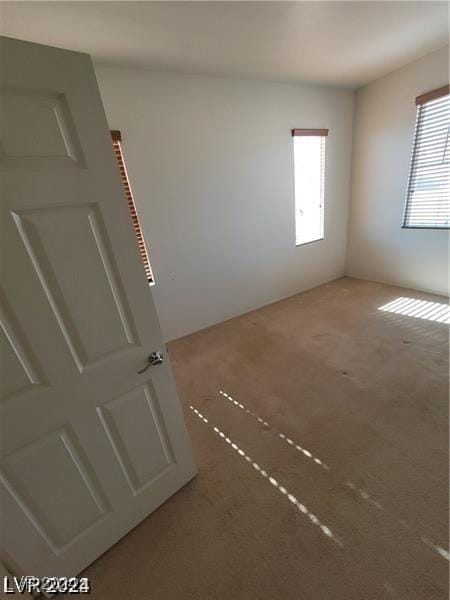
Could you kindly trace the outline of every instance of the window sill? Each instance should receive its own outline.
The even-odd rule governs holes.
[[[401,229],[410,229],[429,230],[441,230],[445,231],[450,229],[450,226],[444,226],[440,227],[432,226],[409,226],[403,225],[402,224]]]
[[[306,242],[296,243],[296,247],[298,248],[299,247],[316,243],[324,240],[324,237],[320,237],[322,238],[317,238],[317,239]]]

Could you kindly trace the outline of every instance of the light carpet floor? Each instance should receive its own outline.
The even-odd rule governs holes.
[[[448,327],[433,319],[433,307],[416,301],[444,303],[444,299],[385,285],[344,278],[183,338],[168,345],[200,474],[85,571],[94,588],[90,598],[105,600],[448,600]],[[379,308],[406,297],[388,310]]]

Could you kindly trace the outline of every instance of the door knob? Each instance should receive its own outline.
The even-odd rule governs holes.
[[[163,361],[163,353],[160,351],[156,351],[151,353],[148,357],[147,361],[147,365],[136,373],[140,374],[144,372],[152,366],[158,365],[162,363]]]

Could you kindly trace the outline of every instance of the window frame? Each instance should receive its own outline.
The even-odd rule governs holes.
[[[428,103],[450,95],[450,85],[441,87],[417,96],[415,100],[416,108],[416,116],[412,151],[405,199],[401,229],[409,230],[437,230],[448,231],[450,228],[450,219],[447,225],[441,226],[421,224],[419,225],[413,225],[409,224],[411,209],[414,205],[413,194],[413,185],[416,171],[419,165],[417,161],[418,143],[421,136],[421,126],[424,120],[421,120],[422,110]],[[447,133],[447,144],[449,139],[449,133]],[[444,157],[446,150],[446,145],[444,148]]]
[[[329,134],[329,129],[325,128],[294,128],[291,131],[293,142],[294,183],[294,222],[295,244],[296,248],[307,245],[323,241],[325,238],[325,187],[326,161],[326,154],[327,152],[326,141]],[[302,242],[298,242],[297,227],[297,207],[296,184],[296,180],[295,175],[296,171],[295,154],[295,137],[316,137],[321,138],[321,144],[323,144],[321,151],[321,183],[321,201],[322,233],[321,237]]]

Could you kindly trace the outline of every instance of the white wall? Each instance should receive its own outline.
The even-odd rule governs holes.
[[[448,84],[448,48],[444,48],[382,78],[360,89],[357,94],[355,112],[352,175],[352,182],[347,273],[356,277],[395,284],[428,292],[447,295],[448,261],[447,253],[448,231],[401,229],[416,115],[415,96]]]
[[[122,130],[124,153],[156,280],[153,292],[165,340],[172,339],[344,275],[345,265],[354,94],[349,91],[318,87],[181,75],[99,66],[96,71],[110,127]],[[293,152],[290,131],[294,127],[330,128],[327,150],[325,225],[325,240],[296,248],[294,227]]]

